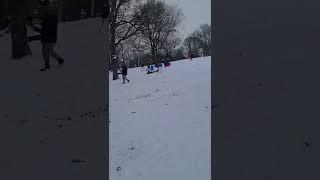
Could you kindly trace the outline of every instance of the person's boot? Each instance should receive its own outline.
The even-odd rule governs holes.
[[[45,71],[50,69],[50,65],[46,65],[41,69],[39,70],[41,71]]]
[[[120,83],[122,84],[126,83],[124,82]]]
[[[57,68],[61,68],[64,63],[64,59],[60,58],[58,60],[57,58],[58,64]]]
[[[59,57],[58,62],[61,66],[64,62],[64,59],[60,58]]]
[[[129,80],[127,79],[128,84],[129,82]]]
[[[60,68],[64,63],[64,59],[60,58],[58,59],[57,60]]]

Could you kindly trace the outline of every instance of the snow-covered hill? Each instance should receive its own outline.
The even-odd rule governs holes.
[[[167,68],[163,68],[159,73],[147,74],[139,68],[128,69],[128,78],[131,83],[121,84],[122,80],[112,81],[110,76],[109,86],[110,122],[109,154],[110,162],[109,171],[111,180],[127,180],[131,179],[138,180],[197,180],[210,180],[211,156],[211,76],[211,57],[197,58],[191,60],[184,60],[173,62],[171,66]]]

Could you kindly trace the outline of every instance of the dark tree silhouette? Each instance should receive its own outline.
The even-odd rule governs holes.
[[[172,37],[172,34],[176,33],[178,25],[182,22],[184,16],[183,15],[182,11],[173,5],[169,5],[162,1],[154,0],[148,0],[146,3],[139,7],[139,12],[141,20],[140,21],[142,27],[140,31],[143,36],[147,41],[150,47],[151,51],[152,59],[155,63],[159,63],[159,59],[158,59],[160,51],[160,46],[162,42],[168,42],[168,39]],[[174,41],[178,40],[173,36]]]
[[[10,0],[9,3],[9,13],[12,18],[9,27],[11,32],[12,42],[12,58],[15,59],[20,59],[28,55],[31,55],[31,51],[29,46],[28,43],[27,35],[26,20],[27,9],[26,4],[27,6],[27,0],[19,0],[21,1],[15,0]]]

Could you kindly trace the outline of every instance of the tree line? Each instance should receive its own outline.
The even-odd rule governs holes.
[[[113,73],[113,80],[119,79],[117,70],[121,61],[128,63],[130,67],[134,67],[143,65],[160,63],[164,60],[172,61],[180,59],[183,59],[192,55],[197,56],[203,55],[206,56],[211,56],[211,48],[212,44],[211,39],[211,26],[207,24],[201,25],[199,29],[193,33],[184,40],[181,39],[178,29],[184,19],[184,15],[181,9],[176,5],[172,5],[160,0],[110,0],[110,15],[109,19],[110,27],[109,31],[110,35],[110,61],[109,65],[110,69]]]

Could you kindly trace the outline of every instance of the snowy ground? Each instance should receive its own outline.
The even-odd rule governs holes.
[[[43,64],[39,42],[32,42],[30,45],[33,55],[18,61],[10,59],[11,46],[10,35],[0,32],[0,80],[1,84],[0,93],[0,138],[1,146],[0,179],[44,179],[48,180],[65,179],[72,179],[83,180],[106,178],[107,162],[103,156],[107,150],[105,129],[106,125],[105,119],[107,103],[105,97],[107,91],[102,84],[106,83],[105,74],[105,39],[104,34],[97,31],[98,27],[96,20],[60,23],[57,50],[67,61],[61,69],[54,68],[47,72],[39,72]],[[211,100],[210,58],[197,58],[192,61],[186,60],[175,62],[168,68],[164,68],[161,72],[147,75],[139,69],[129,69],[130,84],[120,84],[120,80],[110,82],[110,142],[109,146],[110,156],[110,167],[109,171],[111,180],[130,180],[156,179],[167,180],[193,179],[205,180],[210,178],[210,140]],[[79,159],[87,161],[82,163],[76,163],[71,160]],[[52,60],[53,67],[56,63]]]
[[[163,68],[160,73],[147,74],[139,68],[131,69],[128,70],[128,78],[131,83],[121,84],[122,80],[110,81],[109,86],[110,91],[109,98],[110,110],[109,155],[110,161],[109,171],[111,180],[130,180],[128,179],[140,180],[209,180],[211,176],[210,170],[211,166],[211,78],[211,57],[193,59],[192,61],[184,60],[173,62],[171,66],[167,68]]]
[[[21,60],[10,60],[11,46],[10,34],[4,34],[0,39],[0,80],[1,84],[0,93],[0,139],[1,145],[0,179],[29,179],[38,180],[75,179],[80,180],[97,179],[108,176],[106,172],[107,166],[106,153],[107,149],[106,130],[107,125],[105,121],[106,115],[106,88],[102,85],[106,82],[105,73],[105,53],[104,36],[97,31],[97,21],[91,20],[59,24],[59,38],[56,50],[65,58],[65,65],[60,69],[54,68],[46,72],[38,71],[43,65],[40,42],[31,42],[30,46],[33,53],[33,57],[27,57]],[[87,161],[83,163],[72,163],[75,158]],[[56,62],[52,59],[52,65],[55,66]]]

